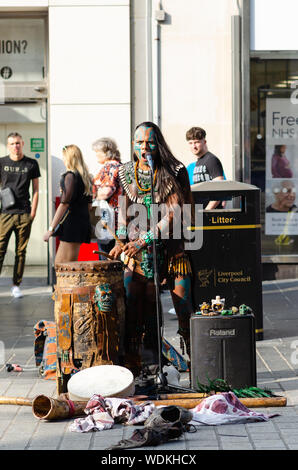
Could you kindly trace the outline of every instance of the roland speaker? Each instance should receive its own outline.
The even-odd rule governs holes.
[[[192,315],[190,322],[191,346],[191,384],[193,389],[198,389],[198,382],[205,385],[209,385],[209,380],[222,379],[226,381],[232,388],[238,389],[256,385],[256,357],[254,315],[215,316]]]

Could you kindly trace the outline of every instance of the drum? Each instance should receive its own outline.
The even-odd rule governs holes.
[[[57,330],[57,385],[58,393],[63,393],[67,391],[67,383],[72,374],[80,370],[95,366],[120,364],[123,353],[124,324],[125,320],[125,295],[123,279],[123,264],[118,261],[105,260],[103,261],[95,261],[60,263],[56,265],[56,283],[54,292],[55,308],[55,319]]]
[[[95,394],[100,395],[103,397],[128,397],[133,395],[135,391],[134,377],[131,371],[125,367],[114,365],[102,365],[82,370],[72,376],[67,384],[69,398],[73,401],[87,401]]]

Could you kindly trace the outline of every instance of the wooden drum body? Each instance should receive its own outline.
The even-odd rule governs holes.
[[[55,318],[57,329],[57,372],[58,392],[62,393],[66,391],[67,382],[71,375],[72,371],[84,369],[94,366],[111,364],[120,365],[123,348],[125,313],[125,294],[123,280],[123,266],[120,261],[98,261],[59,263],[56,267],[56,277],[57,281],[54,294],[55,306]]]

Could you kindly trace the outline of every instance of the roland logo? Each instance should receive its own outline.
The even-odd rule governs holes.
[[[232,337],[236,336],[236,329],[234,328],[232,329],[210,329],[209,332],[209,336],[212,337]]]

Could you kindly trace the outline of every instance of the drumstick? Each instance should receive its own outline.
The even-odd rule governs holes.
[[[99,220],[103,227],[109,231],[113,237],[120,245],[123,248],[125,245],[117,236],[110,228],[107,224],[100,219]],[[136,264],[140,264],[140,261],[139,261],[132,257],[129,257],[127,256],[128,259],[132,259]]]
[[[107,224],[100,219],[99,220],[99,221],[105,229],[107,229],[116,241],[117,241],[123,248],[124,244],[110,228]]]
[[[106,257],[107,258],[112,259],[110,260],[114,260],[114,258],[108,254],[104,252],[100,251],[93,250],[93,254],[98,254]]]
[[[113,261],[114,261],[114,258],[108,254],[104,252],[95,250],[93,250],[93,254],[97,254],[102,255]],[[127,257],[128,259],[132,259],[132,260],[137,263],[135,264],[140,264],[140,261],[139,260],[135,260],[134,258]]]

